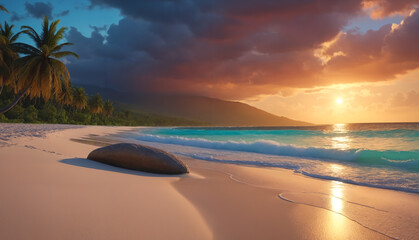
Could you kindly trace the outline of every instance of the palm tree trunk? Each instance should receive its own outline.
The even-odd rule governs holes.
[[[13,108],[19,101],[24,95],[31,86],[33,82],[32,80],[31,82],[24,90],[20,92],[14,101],[7,106],[0,109],[0,114],[6,113],[7,112]]]

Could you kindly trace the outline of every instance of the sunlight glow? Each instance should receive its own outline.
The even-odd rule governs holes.
[[[343,102],[342,98],[337,98],[336,101],[336,103],[340,105],[340,104],[344,103]]]
[[[330,192],[330,203],[329,207],[334,213],[330,214],[329,221],[328,223],[330,224],[331,230],[335,239],[344,239],[348,238],[348,229],[347,222],[344,217],[339,214],[343,214],[345,210],[345,203],[343,199],[344,197],[344,186],[342,182],[336,181],[331,181]]]
[[[350,138],[346,136],[341,136],[343,137],[333,137],[331,141],[332,143],[332,147],[335,149],[345,150],[349,149],[351,140]]]
[[[332,164],[331,163],[330,168],[334,173],[339,173],[343,171],[344,171],[345,167],[341,165],[336,164]]]
[[[345,35],[347,33],[341,32],[338,33],[333,39],[327,42],[322,43],[319,48],[314,51],[314,56],[318,58],[320,61],[322,65],[326,65],[332,58],[340,56],[346,56],[346,54],[344,52],[340,51],[335,51],[331,53],[329,51],[330,48],[340,39],[341,35]]]
[[[332,181],[331,192],[331,207],[332,211],[339,213],[342,213],[344,205],[344,203],[342,199],[343,197],[343,184],[340,182],[336,181]]]
[[[345,124],[339,123],[341,124],[334,124],[333,127],[333,131],[337,133],[345,133],[347,132],[346,128],[346,124]]]
[[[339,134],[338,136],[331,138],[331,145],[333,149],[346,150],[350,148],[352,140],[349,136],[343,135],[343,134],[347,133],[346,124],[334,124],[333,127],[333,132]]]

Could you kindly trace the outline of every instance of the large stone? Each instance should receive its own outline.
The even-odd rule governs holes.
[[[118,167],[147,172],[165,174],[179,174],[188,173],[189,171],[187,166],[173,155],[162,150],[142,145],[125,143],[120,143],[96,149],[89,154],[87,158],[99,162]]]

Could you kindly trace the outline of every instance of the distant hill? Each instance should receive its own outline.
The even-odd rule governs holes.
[[[110,99],[116,103],[121,105],[133,111],[139,111],[193,120],[206,123],[217,126],[300,126],[313,125],[309,123],[294,120],[284,117],[277,116],[243,103],[198,96],[176,95],[155,94],[133,93],[121,92],[110,89],[94,86],[75,84],[84,87],[86,91],[89,95],[99,93],[106,99]]]

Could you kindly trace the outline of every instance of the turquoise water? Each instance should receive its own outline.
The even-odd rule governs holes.
[[[141,131],[134,136],[137,140],[155,143],[177,145],[175,153],[182,154],[205,160],[264,166],[289,168],[301,173],[311,176],[338,180],[358,184],[403,190],[413,192],[419,192],[419,123],[385,123],[374,124],[340,124],[308,127],[242,128],[149,128]],[[345,169],[339,172],[335,170],[340,168]],[[331,170],[331,164],[337,165]]]

